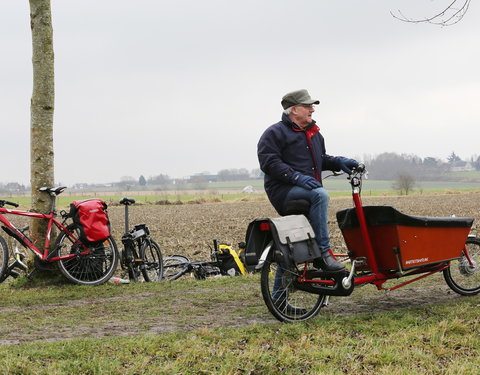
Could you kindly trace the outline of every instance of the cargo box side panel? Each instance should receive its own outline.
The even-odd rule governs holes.
[[[395,256],[394,249],[399,247],[399,240],[396,226],[392,225],[380,226],[369,226],[368,229],[378,268],[381,270],[394,270],[398,269],[398,264]],[[348,228],[342,230],[343,235],[348,249],[353,254],[353,258],[363,257],[367,258],[367,253],[361,233],[360,227]],[[372,269],[367,259],[368,267],[359,267],[358,269],[363,271]]]
[[[457,258],[461,256],[464,245],[470,230],[470,227],[458,227],[442,228],[422,227],[398,226],[398,230],[400,241],[400,251],[402,266],[405,269],[421,266],[432,263],[436,263]]]

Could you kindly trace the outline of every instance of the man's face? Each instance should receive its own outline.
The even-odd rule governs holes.
[[[292,120],[299,126],[303,128],[310,124],[312,121],[312,117],[313,113],[315,110],[314,105],[300,105],[293,107],[291,113]]]

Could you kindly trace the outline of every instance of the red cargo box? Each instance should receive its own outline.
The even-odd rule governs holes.
[[[473,218],[439,217],[424,217],[407,215],[389,206],[365,206],[364,210],[371,241],[377,264],[380,270],[398,270],[400,263],[403,270],[409,269],[428,264],[432,264],[460,257],[467,237],[473,222]],[[356,210],[352,208],[337,212],[337,221],[343,235],[348,248],[352,253],[354,258],[367,257],[367,252],[362,237]]]

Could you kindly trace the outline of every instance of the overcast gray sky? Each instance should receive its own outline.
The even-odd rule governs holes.
[[[478,1],[474,0],[465,18],[455,26],[447,27],[403,23],[392,18],[389,12],[399,9],[413,18],[431,15],[451,0],[177,0],[173,1],[147,0],[128,1],[124,0],[52,0],[56,78],[56,101],[54,126],[56,181],[66,184],[119,181],[122,176],[147,177],[162,174],[179,177],[205,171],[213,173],[226,168],[257,168],[256,145],[263,130],[281,118],[280,98],[287,92],[306,87],[321,103],[314,115],[326,140],[328,154],[361,158],[385,152],[409,153],[445,159],[453,151],[463,159],[478,154],[480,111],[480,10]],[[29,136],[32,75],[28,1],[2,0],[0,19],[0,110],[2,174],[0,181],[29,183]]]

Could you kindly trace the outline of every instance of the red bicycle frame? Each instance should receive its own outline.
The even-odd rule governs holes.
[[[53,212],[46,214],[37,213],[0,207],[0,222],[7,228],[6,232],[14,237],[36,254],[42,261],[53,262],[59,260],[64,260],[72,258],[79,254],[70,254],[58,257],[53,255],[56,253],[54,251],[50,253],[49,248],[50,248],[52,228],[54,225],[60,230],[65,232],[72,243],[77,243],[84,248],[84,246],[64,225],[55,219],[55,213]],[[34,243],[11,223],[5,216],[5,214],[9,214],[29,217],[42,220],[47,221],[47,227],[45,241],[43,251],[37,248]],[[87,249],[80,255],[86,254],[90,251]]]

